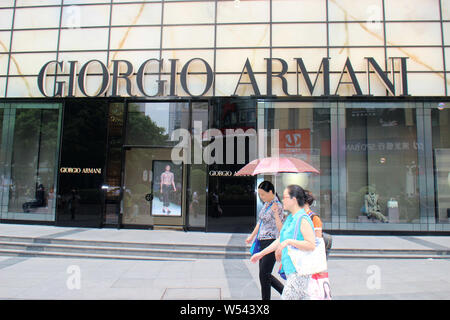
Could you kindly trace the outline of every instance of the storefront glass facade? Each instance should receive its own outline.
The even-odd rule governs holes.
[[[45,221],[55,221],[55,191],[57,187],[57,181],[61,112],[61,105],[54,103],[12,103],[3,105],[2,111],[1,160],[1,178],[2,182],[1,201],[1,219],[16,220]]]

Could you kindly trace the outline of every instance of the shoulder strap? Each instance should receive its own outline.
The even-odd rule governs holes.
[[[303,216],[308,216],[308,215],[304,213],[302,214],[301,214],[296,223],[295,231],[294,232],[294,240],[298,239],[297,238],[300,222],[302,220]]]

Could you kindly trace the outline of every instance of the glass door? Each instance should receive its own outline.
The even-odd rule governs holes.
[[[126,225],[143,225],[156,227],[161,226],[182,228],[185,224],[185,201],[184,197],[185,193],[185,166],[181,164],[176,164],[171,161],[171,148],[148,148],[137,147],[133,148],[126,148],[125,155],[125,171],[123,205],[124,213],[122,223]]]

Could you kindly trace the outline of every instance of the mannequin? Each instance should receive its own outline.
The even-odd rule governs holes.
[[[379,195],[371,191],[369,193],[365,195],[364,201],[365,205],[365,209],[367,213],[368,218],[374,218],[386,223],[388,222],[387,218],[381,213],[380,207],[378,203]]]

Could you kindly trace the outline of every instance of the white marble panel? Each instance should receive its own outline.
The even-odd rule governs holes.
[[[343,69],[347,58],[351,58],[350,59],[352,66],[355,71],[361,71],[365,72],[367,68],[367,61],[364,57],[373,57],[381,68],[384,70],[385,65],[385,61],[384,48],[334,48],[330,50],[330,71],[336,71],[341,72]]]
[[[123,3],[136,2],[136,0],[113,0],[113,3]],[[149,2],[161,2],[161,0],[144,0],[142,1]]]
[[[11,29],[12,25],[12,16],[13,10],[11,9],[4,9],[0,10],[0,29]]]
[[[107,52],[60,52],[58,57],[58,61],[64,61],[64,74],[68,75],[69,71],[69,61],[78,61],[77,68],[77,74],[82,66],[87,62],[91,60],[98,60],[102,62],[102,63],[106,65],[107,57]],[[99,73],[102,71],[101,66],[97,63],[93,63],[89,66],[88,73]]]
[[[9,77],[8,82],[7,97],[40,97],[42,96],[37,85],[37,77]],[[47,84],[49,88],[53,84],[53,79],[49,78]]]
[[[103,50],[107,50],[108,46],[108,28],[96,28],[94,29],[65,29],[61,30],[60,45],[60,50]]]
[[[164,19],[163,17],[164,24],[193,24],[210,23],[214,23],[215,19],[215,6],[214,2],[208,2],[210,1],[206,2],[172,3],[165,3],[164,6]]]
[[[1,1],[0,2],[0,8],[4,8],[13,7],[14,5],[14,0],[3,0]]]
[[[40,53],[38,54],[12,54],[11,57],[10,69],[9,74],[12,75],[38,75],[43,65],[48,61],[55,60],[56,56],[56,53],[44,54]]]
[[[442,42],[441,37],[441,32],[440,23],[422,22],[416,22],[414,23],[386,23],[386,35],[387,45],[394,45],[398,46],[407,45],[441,45]]]
[[[30,30],[28,31],[14,31],[13,37],[12,50],[16,52],[23,51],[56,51],[58,36],[58,30]]]
[[[448,71],[450,71],[450,49],[446,48],[445,51],[445,55],[444,53],[445,59],[445,63],[447,72]]]
[[[109,3],[112,1],[108,0],[64,0],[64,4],[84,4],[101,3]]]
[[[16,1],[16,5],[17,7],[26,6],[33,6],[52,5],[59,5],[61,4],[61,0],[44,0],[46,1],[38,0],[18,0]]]
[[[0,75],[6,75],[8,72],[8,58],[9,58],[8,54],[0,54]]]
[[[163,48],[199,48],[214,47],[214,26],[201,26],[179,27],[174,26],[170,27],[163,27]]]
[[[110,10],[110,6],[103,5],[91,6],[79,6],[73,5],[71,6],[65,6],[63,9],[62,23],[62,27],[77,28],[81,27],[100,26],[109,26]]]
[[[426,0],[428,1],[420,0],[385,0],[385,13],[386,21],[393,20],[440,20],[439,4],[439,0]]]
[[[294,72],[296,71],[297,63],[295,58],[302,58],[306,68],[310,72],[317,72],[321,63],[323,58],[327,57],[327,50],[319,48],[320,49],[272,49],[272,58],[280,58],[286,61],[288,65],[288,70]]]
[[[58,28],[59,26],[60,15],[61,7],[44,7],[42,8],[20,8],[16,9],[14,21],[14,29],[31,28]]]
[[[444,77],[442,73],[420,73],[416,74],[412,73],[408,73],[408,86],[409,94],[413,96],[441,96],[445,95],[444,82]]]
[[[6,77],[0,77],[0,97],[5,97],[6,81]]]
[[[3,52],[8,52],[10,48],[10,44],[11,32],[4,31],[6,32],[0,32],[0,53]]]
[[[110,48],[114,50],[115,49],[160,49],[160,33],[161,27],[125,27],[123,28],[111,28],[111,35]]]
[[[443,31],[444,45],[449,45],[450,43],[450,23],[445,23],[444,21],[443,26]]]
[[[223,25],[217,27],[217,47],[262,47],[269,46],[270,42],[269,25]]]
[[[233,75],[216,75],[216,96],[229,96],[233,94],[235,90],[239,80],[240,74]],[[250,96],[255,94],[251,85],[247,85],[241,84],[237,89],[236,94],[240,96]],[[255,77],[257,84],[261,94],[266,94],[266,75],[257,74]],[[241,82],[249,82],[248,77],[242,77]]]
[[[144,3],[140,4],[130,4],[114,5],[112,11],[112,25],[144,25],[161,24],[161,10],[162,6],[161,3]]]
[[[441,0],[442,14],[442,18],[445,20],[450,20],[450,0]]]
[[[329,25],[330,46],[383,46],[384,42],[383,28],[382,24],[376,25],[369,23],[333,23]]]
[[[410,57],[407,61],[407,67],[408,71],[443,71],[443,55],[442,48],[388,48],[387,51],[388,57]]]
[[[273,32],[272,39],[273,46],[326,46],[326,24],[274,24],[272,31]]]
[[[269,22],[270,18],[270,5],[269,1],[263,1],[257,0],[255,1],[240,1],[238,5],[233,1],[219,1],[217,9],[217,23],[238,23],[261,22]]]
[[[295,0],[272,0],[272,18],[273,22],[287,22],[310,21],[326,21],[326,1],[308,0],[297,1]]]
[[[367,0],[363,1],[345,0],[329,0],[329,20],[332,21],[382,21],[383,17],[383,13],[382,0]]]
[[[217,50],[216,55],[216,72],[236,72],[240,73],[243,69],[247,58],[248,58],[251,64],[253,72],[266,72],[266,62],[264,59],[270,57],[270,49],[240,49],[238,50]]]

